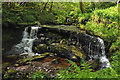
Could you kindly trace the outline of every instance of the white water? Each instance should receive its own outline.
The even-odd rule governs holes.
[[[101,68],[100,66],[101,69],[109,67],[111,67],[110,63],[105,54],[105,48],[104,41],[100,38],[98,36],[97,41],[98,39],[97,45],[96,45],[96,50],[95,50],[97,54],[93,54],[95,53],[91,52],[92,50],[92,48],[95,48],[95,47],[91,47],[92,46],[90,41],[89,43],[88,48],[88,50],[89,54],[87,55],[91,58],[89,59],[99,59],[101,64],[100,63]],[[92,38],[93,38],[93,37],[92,36]],[[102,51],[99,51],[100,50]]]
[[[102,56],[100,58],[100,62],[102,63],[101,66],[101,68],[104,68],[111,67],[110,63],[105,54],[105,50],[104,41],[98,37],[99,38],[97,38],[101,45],[102,53],[101,52]]]
[[[32,56],[37,55],[37,53],[33,53],[32,49],[33,43],[33,41],[37,39],[37,35],[38,29],[40,27],[31,27],[31,30],[29,34],[28,31],[28,27],[26,27],[23,33],[23,37],[20,43],[14,46],[16,50],[17,51],[21,52],[21,55],[28,54],[28,56]]]
[[[91,60],[92,59],[96,59],[94,60],[99,59],[100,64],[101,62],[100,66],[101,70],[103,68],[111,67],[110,63],[105,54],[105,47],[104,42],[101,38],[97,37],[96,40],[96,42],[94,43],[90,41],[95,39],[95,37],[91,36],[87,34],[86,33],[86,37],[89,39],[86,39],[84,44],[87,46],[86,49],[87,47],[87,51],[86,52],[88,56],[90,59]]]

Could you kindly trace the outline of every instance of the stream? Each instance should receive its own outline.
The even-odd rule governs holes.
[[[98,59],[100,63],[99,66],[100,69],[110,67],[110,65],[109,61],[106,56],[105,53],[105,47],[104,42],[100,37],[96,37],[89,35],[85,33],[81,33],[78,29],[73,26],[58,25],[56,26],[41,26],[37,27],[33,26],[29,27],[26,27],[23,32],[23,37],[20,43],[16,45],[12,48],[15,52],[21,55],[23,55],[27,54],[29,58],[30,57],[33,56],[37,56],[41,55],[42,51],[41,52],[37,51],[35,51],[35,49],[33,47],[39,44],[40,45],[46,44],[48,48],[45,48],[46,52],[52,52],[57,54],[58,53],[54,51],[56,50],[50,50],[54,48],[50,48],[52,47],[47,45],[49,45],[50,45],[54,43],[58,43],[62,41],[59,40],[64,40],[66,45],[70,46],[73,45],[77,47],[83,46],[82,47],[83,49],[86,56],[87,56],[87,60],[96,60]],[[64,54],[63,53],[62,57],[66,57],[66,58],[71,59],[71,55],[73,58],[74,54],[74,53],[69,52]],[[66,54],[68,54],[69,57],[67,57],[66,56]],[[51,42],[52,43],[48,44],[49,42],[50,40]],[[61,54],[59,55],[61,56]]]

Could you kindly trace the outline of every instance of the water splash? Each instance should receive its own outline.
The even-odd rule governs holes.
[[[83,44],[84,47],[85,45],[84,50],[88,57],[88,60],[92,60],[90,59],[96,60],[100,60],[98,61],[102,64],[100,64],[100,69],[104,68],[111,67],[110,63],[105,54],[105,47],[104,42],[101,38],[97,37],[94,37],[90,35],[86,34],[85,35],[84,37],[83,35],[84,39],[84,40],[82,44]]]
[[[110,63],[105,54],[105,50],[104,41],[98,37],[99,38],[97,38],[100,43],[101,48],[102,52],[101,54],[103,55],[100,57],[100,61],[102,64],[101,63],[101,68],[104,68],[111,67]]]
[[[38,32],[39,27],[34,27],[34,26],[33,27],[26,27],[23,33],[23,37],[20,43],[14,46],[15,51],[15,50],[20,53],[21,55],[28,54],[28,56],[34,56],[34,55],[37,55],[37,53],[36,54],[32,51],[33,41],[37,39],[37,32]],[[31,30],[29,31],[29,30]],[[22,53],[22,54],[21,54]]]

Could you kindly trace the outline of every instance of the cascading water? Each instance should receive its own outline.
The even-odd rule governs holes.
[[[65,31],[66,32],[62,31],[62,33],[61,33],[60,29],[57,33],[54,34],[59,34],[71,34],[67,36],[67,40],[68,40],[67,44],[69,43],[71,45],[75,45],[79,47],[79,45],[82,45],[84,49],[84,51],[90,59],[99,59],[100,64],[101,63],[100,67],[101,69],[104,68],[110,67],[110,65],[109,61],[106,56],[105,53],[105,49],[104,42],[101,38],[92,36],[87,34],[82,34],[82,35],[78,33],[76,34],[75,32],[74,34],[70,33],[70,30],[69,32]],[[41,41],[43,37],[45,39],[49,38],[49,40],[52,39],[59,39],[59,38],[60,37],[56,36],[57,38],[54,38],[55,36],[53,36],[46,34],[45,30],[46,28],[36,27],[26,27],[23,33],[23,37],[20,43],[14,46],[15,51],[19,52],[21,54],[28,54],[28,56],[40,55],[36,53],[35,54],[32,50],[33,44],[33,42],[37,39],[40,41]],[[44,37],[46,36],[38,37],[37,37],[38,31],[40,29],[41,29],[40,33],[41,35],[41,32],[47,36],[50,36],[46,38]],[[47,32],[49,29],[52,31],[53,34],[56,29],[52,30],[52,27],[51,29],[49,28],[46,29],[48,29]],[[57,41],[58,40],[53,40],[53,42]],[[38,38],[40,38],[40,40],[39,40]],[[64,36],[66,35],[61,35]],[[66,38],[65,36],[64,38]],[[47,39],[46,41],[48,41]]]
[[[100,61],[102,64],[101,63],[101,68],[104,68],[111,67],[109,60],[106,58],[105,51],[104,41],[98,37],[99,38],[97,38],[100,43],[102,52],[102,54],[101,52],[102,56],[100,56]]]
[[[23,37],[20,43],[14,46],[15,51],[19,52],[21,55],[26,54],[28,54],[28,56],[34,56],[35,54],[35,52],[34,54],[32,50],[33,42],[33,41],[37,39],[37,35],[38,29],[40,27],[26,27],[23,33]],[[30,32],[29,30],[30,28]],[[37,55],[37,54],[36,53],[36,55]]]
[[[86,46],[85,49],[87,51],[85,51],[90,59],[95,59],[93,60],[98,59],[99,59],[100,64],[101,62],[100,66],[101,70],[103,68],[111,67],[110,64],[110,63],[105,54],[105,47],[104,42],[101,38],[97,37],[94,42],[93,38],[94,40],[94,37],[87,34],[86,33],[86,37],[87,37],[84,44]]]

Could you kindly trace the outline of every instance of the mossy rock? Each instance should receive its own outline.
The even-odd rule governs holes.
[[[69,59],[77,59],[78,56],[80,58],[85,58],[85,55],[82,53],[84,52],[74,46],[69,46],[65,44],[55,43],[53,43],[52,45],[51,43],[50,50],[52,53],[55,53],[63,57],[65,57]],[[77,57],[76,57],[76,56],[77,56]]]
[[[99,60],[97,59],[95,60],[89,60],[88,63],[88,65],[89,63],[92,69],[98,69],[100,64],[99,65]]]
[[[15,67],[18,67],[20,65],[18,64],[14,64]]]
[[[40,45],[36,46],[33,48],[36,53],[43,53],[47,51],[47,45],[45,44],[38,44]]]
[[[11,78],[11,76],[15,75],[18,71],[19,73],[19,70],[9,69],[6,74],[5,73],[3,78],[8,79],[6,78]]]
[[[84,54],[84,52],[81,47],[77,48],[76,47],[72,45],[71,47],[70,45],[70,48],[75,55],[81,58],[84,58],[85,60],[86,56]]]
[[[12,65],[10,64],[12,63],[7,62],[5,63],[3,63],[2,66],[2,73],[4,73],[7,67]]]
[[[45,52],[47,53],[44,53],[39,56],[33,56],[31,60],[31,61],[44,59],[45,58],[49,56],[49,55],[53,53]]]
[[[29,58],[24,59],[22,60],[22,64],[27,64],[27,62],[38,60],[41,60],[47,57],[51,54],[53,53],[49,53],[47,52],[45,53],[44,53],[39,56],[33,56]]]
[[[60,63],[59,62],[57,59],[53,59],[51,62],[51,63],[56,64]]]
[[[18,70],[10,69],[7,71],[7,74],[11,75],[9,74],[14,74],[20,71]]]
[[[10,77],[10,75],[6,73],[5,75],[4,73],[4,78],[6,79]]]

